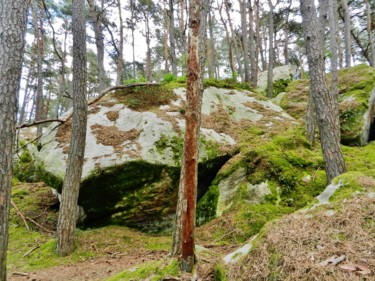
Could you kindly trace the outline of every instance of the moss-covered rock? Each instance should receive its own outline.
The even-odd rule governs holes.
[[[185,105],[186,91],[180,88],[171,93],[169,88],[155,86],[149,87],[144,86],[118,90],[104,97],[89,107],[85,157],[80,194],[78,203],[84,210],[86,218],[84,224],[88,226],[115,223],[153,231],[167,230],[172,222],[171,218],[175,210],[179,173],[182,155],[185,125],[183,109]],[[222,165],[238,151],[238,142],[244,138],[240,135],[255,123],[260,127],[267,126],[270,133],[279,130],[281,124],[286,125],[294,120],[280,108],[260,95],[246,90],[226,89],[219,89],[211,86],[206,89],[203,96],[202,121],[199,142],[199,164],[198,199],[202,199],[198,206],[199,222],[210,220],[216,212],[217,198],[213,188],[208,188]],[[67,155],[69,148],[71,120],[62,125],[52,124],[41,139],[42,147],[40,151],[32,150],[38,177],[60,192],[66,168]]]
[[[338,83],[339,93],[340,113],[341,135],[341,140],[342,144],[354,146],[358,146],[367,144],[369,140],[369,135],[371,124],[374,124],[375,110],[375,69],[364,64],[349,68],[339,70],[339,79]],[[281,101],[281,107],[286,110],[289,114],[298,119],[305,116],[309,91],[309,80],[301,79],[290,83],[286,90],[286,92]],[[328,86],[329,85],[331,77],[327,75]]]

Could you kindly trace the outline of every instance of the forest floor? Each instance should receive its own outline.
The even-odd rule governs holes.
[[[158,263],[169,264],[171,260],[168,255],[171,246],[172,234],[156,235],[147,234],[124,227],[112,226],[77,231],[77,249],[73,254],[67,257],[59,257],[55,252],[55,229],[57,217],[56,200],[53,195],[50,188],[43,183],[21,183],[14,186],[12,200],[9,252],[8,259],[8,281],[15,281],[29,280],[38,281],[98,280],[106,280],[125,270],[136,270],[148,264],[159,267]],[[238,244],[217,243],[217,237],[211,236],[211,223],[198,229],[201,238],[197,242],[201,246],[197,254],[199,262],[198,267],[199,280],[205,281],[214,280],[213,274],[215,265],[221,262],[223,256],[236,249]],[[180,275],[180,279],[167,278],[163,280],[185,280]],[[130,279],[121,279],[117,280],[149,280],[140,278]]]

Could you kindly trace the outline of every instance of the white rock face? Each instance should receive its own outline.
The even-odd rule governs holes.
[[[142,160],[152,164],[161,164],[171,166],[180,166],[179,155],[175,155],[179,144],[181,148],[185,126],[184,117],[181,110],[185,104],[186,90],[181,88],[174,91],[178,98],[169,104],[160,106],[157,110],[147,111],[134,111],[118,101],[115,96],[106,97],[89,107],[90,114],[88,114],[85,157],[82,179],[86,178],[96,170],[122,164],[129,161]],[[247,91],[228,90],[211,87],[204,91],[202,106],[202,114],[209,116],[221,109],[234,121],[248,120],[255,123],[263,117],[262,113],[256,108],[258,106],[278,114],[277,118],[292,119],[289,115],[285,114],[280,107],[271,102],[257,99],[255,94]],[[39,163],[43,163],[45,170],[61,178],[65,176],[69,137],[64,141],[59,140],[60,134],[66,134],[70,130],[58,131],[62,128],[54,129],[58,124],[54,122],[47,130],[42,139],[42,150],[36,154]],[[219,150],[226,151],[233,149],[236,145],[235,137],[218,131],[211,128],[202,127],[200,149],[200,160],[208,160],[210,156],[206,151],[216,145]]]
[[[273,70],[273,81],[276,81],[282,79],[290,79],[291,74],[293,78],[295,74],[297,69],[296,66],[290,65],[285,65],[283,66],[275,67]],[[267,75],[268,75],[267,71],[265,71],[260,74],[258,78],[258,88],[264,91],[267,87]]]

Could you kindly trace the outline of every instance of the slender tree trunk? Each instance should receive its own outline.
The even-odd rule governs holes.
[[[117,68],[116,85],[120,85],[122,84],[123,70],[123,64],[124,60],[123,59],[124,39],[123,29],[124,29],[123,23],[122,12],[122,5],[121,0],[117,0],[118,9],[119,17],[119,37],[120,35],[119,43],[117,63]]]
[[[180,187],[183,191],[183,199],[181,200],[182,206],[179,206],[181,213],[181,220],[182,230],[180,239],[181,241],[181,270],[187,272],[192,272],[196,261],[195,252],[194,250],[195,246],[194,236],[196,203],[197,181],[198,151],[198,146],[202,93],[200,84],[201,82],[201,68],[199,55],[200,53],[200,39],[201,7],[201,0],[192,0],[190,4],[189,32],[188,51],[187,93],[187,108],[185,116],[186,120],[186,128],[184,144],[183,169],[181,172]]]
[[[248,1],[249,9],[249,42],[250,62],[250,78],[251,86],[255,88],[257,87],[258,66],[257,63],[258,63],[257,54],[258,54],[257,49],[256,43],[254,39],[254,14],[253,7],[250,0]]]
[[[165,74],[169,73],[169,48],[168,46],[169,36],[170,22],[167,7],[166,9],[166,4],[165,2],[166,0],[163,1],[164,9],[164,51],[164,70]]]
[[[337,0],[330,0],[328,8],[329,8],[329,18],[330,40],[330,44],[331,58],[330,56],[331,66],[332,77],[331,88],[331,95],[333,98],[332,100],[334,108],[334,112],[339,112],[338,97],[338,59],[337,40],[337,33],[336,24],[337,20],[336,16],[337,10]],[[337,129],[336,132],[340,141],[340,128],[339,119],[337,115],[336,125],[335,128]]]
[[[237,73],[236,75],[236,70],[235,66],[233,53],[232,42],[229,32],[228,27],[222,13],[223,5],[223,1],[222,3],[219,7],[219,11],[220,17],[224,27],[226,34],[226,38],[228,43],[229,49],[229,58],[232,75],[232,79],[236,79]],[[225,1],[227,0],[223,0]]]
[[[342,7],[344,12],[344,24],[345,32],[344,30],[345,44],[345,63],[346,67],[350,67],[351,65],[351,38],[350,31],[351,27],[350,20],[350,15],[347,0],[341,0]]]
[[[150,28],[148,16],[147,12],[145,12],[145,28],[146,46],[146,77],[147,81],[152,81],[152,68],[151,53],[150,40],[151,42],[150,36],[151,38],[150,32]]]
[[[209,52],[208,61],[208,70],[209,78],[211,79],[216,77],[216,67],[215,50],[214,37],[213,26],[213,22],[212,13],[210,10],[208,13],[208,21],[209,33],[210,37],[209,39],[209,43],[208,54]]]
[[[244,81],[244,75],[240,58],[240,53],[238,49],[238,46],[236,38],[233,27],[233,25],[231,17],[229,2],[228,0],[224,0],[225,5],[225,9],[228,21],[228,24],[230,32],[230,38],[232,47],[232,51],[234,48],[235,55],[237,60],[239,76],[241,77],[241,81]]]
[[[373,67],[375,67],[375,46],[373,37],[372,32],[372,23],[371,25],[372,20],[369,1],[367,0],[365,0],[366,9],[367,23],[367,28],[369,47],[370,52],[369,50],[370,56],[369,54],[370,60],[370,65]]]
[[[15,131],[17,107],[17,96],[19,91],[22,66],[22,59],[24,48],[26,25],[26,18],[28,5],[29,1],[19,0],[2,0],[0,3],[0,71],[1,78],[0,83],[0,180],[0,281],[7,280],[6,264],[9,230],[9,218],[13,157],[13,149],[16,131]]]
[[[72,133],[68,158],[67,163],[67,168],[62,191],[62,197],[59,214],[57,229],[57,251],[59,255],[64,256],[69,254],[75,249],[75,234],[78,209],[77,205],[84,158],[87,120],[86,80],[86,40],[85,17],[85,0],[73,0],[73,19],[72,23],[73,37],[73,108]]]
[[[32,74],[35,70],[34,68],[35,66],[34,55],[32,50],[31,55],[31,59],[29,67],[29,69],[26,81],[26,87],[24,97],[21,108],[20,113],[18,124],[20,124],[24,123],[25,115],[26,111],[26,107],[28,102],[30,98],[31,91],[31,87],[30,87],[32,79]]]
[[[186,54],[187,52],[187,46],[186,27],[185,16],[186,2],[188,1],[184,0],[180,0],[180,24],[181,42],[181,52],[182,54]],[[185,65],[185,61],[182,61],[183,65],[181,69],[182,76],[183,74],[184,76],[186,67]]]
[[[274,27],[273,12],[273,8],[274,8],[271,0],[268,0],[270,10],[269,15],[269,55],[268,66],[267,87],[267,96],[268,98],[272,98],[273,94],[273,68],[274,54],[273,41]]]
[[[339,114],[335,109],[333,98],[336,98],[329,93],[324,71],[323,49],[322,38],[318,20],[316,13],[316,8],[313,0],[300,0],[303,23],[304,38],[306,43],[306,50],[311,80],[310,85],[312,96],[314,100],[316,109],[321,142],[322,149],[324,158],[327,181],[328,182],[345,171],[345,164],[340,144],[340,139],[337,133],[338,120]]]
[[[130,0],[131,19],[131,29],[132,47],[132,65],[133,79],[136,79],[136,70],[135,53],[135,38],[134,33],[135,29],[134,16],[135,18],[134,11],[134,5],[135,5],[133,0]]]
[[[250,82],[250,66],[249,47],[249,39],[248,35],[249,35],[247,27],[248,26],[247,21],[247,10],[246,6],[247,0],[239,0],[240,7],[241,21],[242,41],[243,50],[244,56],[244,66],[245,82],[248,83]]]
[[[315,144],[315,138],[317,126],[316,111],[315,105],[312,92],[310,87],[310,90],[306,118],[306,137],[313,147]],[[319,0],[319,11],[320,9],[319,17],[319,30],[322,47],[324,50],[325,46],[325,42],[326,26],[328,25],[329,19],[328,21],[329,7],[328,0]]]
[[[38,7],[38,2],[34,1],[32,7],[34,27],[34,33],[37,49],[37,85],[36,102],[35,121],[39,121],[44,119],[44,108],[43,87],[43,67],[44,45],[44,30],[43,25],[44,11],[43,7]],[[43,125],[41,124],[37,126],[37,137],[40,137],[42,134]],[[40,138],[38,140],[38,147],[41,147]],[[43,4],[39,4],[43,6]]]
[[[169,19],[169,40],[170,46],[169,51],[170,49],[170,54],[172,70],[172,74],[177,77],[177,65],[176,52],[175,33],[175,29],[174,10],[174,0],[169,0],[169,15],[168,13]]]
[[[98,91],[100,92],[106,88],[106,77],[104,65],[104,39],[102,29],[103,29],[102,25],[103,11],[98,15],[95,5],[95,0],[87,0],[89,4],[91,20],[95,36],[95,41],[97,50],[98,72],[98,77],[99,87]],[[102,5],[103,7],[103,0],[101,0]]]

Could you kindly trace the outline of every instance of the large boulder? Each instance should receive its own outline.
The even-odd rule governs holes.
[[[171,92],[163,87],[152,88],[140,86],[114,92],[105,96],[89,107],[86,147],[79,201],[85,212],[85,223],[89,225],[108,223],[117,223],[155,231],[163,229],[171,224],[171,216],[175,211],[180,165],[183,146],[184,118],[186,91],[182,87]],[[241,133],[256,124],[267,128],[271,132],[279,129],[281,124],[294,122],[292,118],[279,107],[262,97],[248,91],[229,90],[210,87],[205,90],[203,99],[199,154],[199,176],[198,199],[204,195],[218,171],[241,146]],[[59,126],[58,122],[50,125],[41,140],[42,146],[40,152],[33,147],[29,147],[36,159],[40,176],[51,186],[60,191],[65,173],[71,133],[71,120]]]
[[[273,82],[277,81],[278,80],[290,80],[296,77],[297,67],[293,65],[282,65],[284,66],[279,66],[274,68],[273,71]],[[261,90],[265,90],[267,87],[268,75],[268,71],[264,71],[259,75],[258,80],[258,88]]]
[[[375,107],[375,69],[364,64],[349,68],[339,70],[339,79],[338,83],[339,93],[339,98],[341,133],[341,143],[346,145],[355,146],[361,146],[365,145],[370,141],[375,139],[374,125]],[[309,89],[309,80],[304,79],[291,82],[288,86],[286,94],[284,94],[281,100],[281,106],[292,116],[297,119],[304,119],[306,114]],[[330,84],[331,76],[327,75],[328,86]]]

